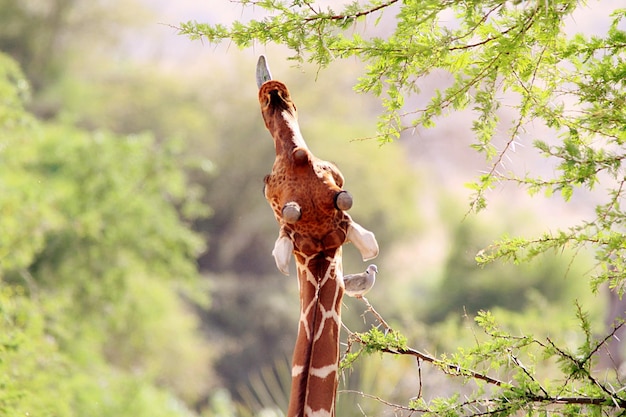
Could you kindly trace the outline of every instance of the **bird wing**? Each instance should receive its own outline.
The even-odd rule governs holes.
[[[363,289],[367,283],[367,278],[365,274],[351,274],[353,275],[348,275],[344,277],[344,283],[347,290],[351,291],[355,291]]]

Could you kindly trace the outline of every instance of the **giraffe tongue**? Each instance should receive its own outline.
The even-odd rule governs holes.
[[[360,252],[364,261],[375,258],[379,252],[379,248],[375,236],[372,232],[367,230],[354,221],[352,221],[348,229],[347,236],[346,235],[347,241],[351,241]]]
[[[265,82],[272,79],[268,64],[264,55],[260,55],[257,63],[256,70],[256,79],[257,85],[259,89]]]

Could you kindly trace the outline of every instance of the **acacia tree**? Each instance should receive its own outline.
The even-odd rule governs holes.
[[[626,278],[624,221],[626,216],[621,206],[626,188],[624,167],[626,132],[626,30],[626,9],[615,9],[602,5],[610,22],[604,34],[595,36],[564,32],[565,22],[577,8],[588,7],[577,0],[490,0],[460,1],[454,0],[354,1],[337,11],[310,0],[240,0],[241,6],[264,9],[266,17],[225,26],[191,22],[180,24],[180,33],[217,43],[228,39],[243,48],[256,43],[275,43],[289,46],[296,60],[314,62],[322,68],[335,60],[354,56],[368,65],[354,89],[381,97],[385,110],[378,122],[378,136],[381,141],[394,140],[405,130],[432,126],[442,116],[465,108],[473,111],[474,150],[485,155],[490,167],[471,184],[473,191],[470,208],[476,212],[486,208],[488,191],[505,180],[527,188],[529,193],[559,194],[568,202],[577,188],[605,188],[605,200],[595,205],[595,218],[583,219],[574,227],[529,238],[516,237],[499,240],[476,255],[479,263],[507,260],[525,262],[552,249],[574,248],[594,251],[598,264],[589,281],[594,292],[604,283],[621,298]],[[531,414],[538,412],[566,415],[625,415],[626,395],[618,372],[598,373],[597,358],[624,324],[622,318],[615,322],[598,338],[582,305],[576,307],[581,337],[577,348],[529,335],[515,336],[500,328],[491,313],[483,312],[475,319],[489,337],[474,348],[448,357],[433,358],[407,346],[398,331],[351,334],[351,340],[360,343],[360,350],[347,354],[344,362],[348,367],[361,353],[375,351],[417,356],[419,362],[428,361],[444,372],[488,385],[461,399],[456,397],[427,401],[420,396],[406,404],[392,405],[397,409],[433,415],[512,415],[521,411]],[[556,164],[553,177],[546,178],[532,172],[522,175],[502,171],[503,161],[521,139],[530,123],[541,123],[552,131],[551,139],[533,140],[533,148]],[[454,80],[447,86],[437,90],[423,108],[409,108],[404,100],[419,92],[419,82],[436,70],[449,72]],[[497,113],[505,96],[512,100],[516,116],[509,126],[504,142],[495,141],[496,128],[503,129]],[[559,364],[559,376],[546,383],[542,378],[538,360]],[[376,28],[379,22],[392,22],[393,29],[387,32]]]

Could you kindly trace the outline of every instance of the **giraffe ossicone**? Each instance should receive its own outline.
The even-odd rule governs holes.
[[[259,58],[256,69],[256,81],[259,89],[263,83],[272,79],[268,64],[263,54]]]
[[[334,164],[316,158],[307,147],[299,128],[296,108],[285,84],[272,79],[265,58],[261,55],[257,65],[258,98],[264,122],[274,141],[276,155],[271,173],[264,178],[264,195],[272,208],[280,229],[272,253],[279,271],[288,276],[291,256],[295,256],[300,298],[300,317],[292,364],[292,385],[287,417],[335,417],[335,400],[338,382],[339,346],[339,335],[341,328],[341,305],[344,289],[342,266],[342,245],[351,241],[366,260],[377,256],[379,249],[374,234],[353,221],[345,211],[352,207],[352,197],[343,189],[344,177]]]

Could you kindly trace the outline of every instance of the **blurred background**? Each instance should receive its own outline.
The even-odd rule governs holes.
[[[479,269],[474,259],[477,252],[502,235],[530,235],[569,226],[590,215],[601,193],[577,193],[567,206],[558,198],[528,197],[525,191],[505,183],[492,192],[487,211],[468,215],[470,190],[464,185],[490,166],[472,150],[471,110],[442,118],[434,129],[410,131],[397,142],[382,145],[373,138],[381,106],[375,97],[358,95],[351,90],[364,67],[354,60],[337,61],[324,70],[289,60],[290,52],[275,45],[257,45],[244,51],[228,44],[216,46],[178,36],[176,26],[190,20],[215,24],[260,17],[261,10],[224,0],[140,1],[0,0],[0,51],[17,62],[29,87],[13,81],[26,115],[3,125],[4,167],[0,169],[3,247],[12,249],[2,256],[0,305],[6,340],[1,346],[11,363],[0,361],[0,370],[6,371],[0,409],[34,413],[38,408],[59,416],[220,416],[279,415],[287,406],[289,363],[297,329],[298,299],[294,266],[290,278],[277,272],[271,253],[278,227],[262,192],[262,179],[271,169],[275,149],[259,113],[254,72],[258,54],[267,55],[274,77],[287,84],[298,107],[302,132],[314,155],[337,163],[356,202],[350,213],[355,220],[376,234],[381,250],[377,284],[367,298],[393,327],[406,335],[411,346],[436,355],[474,344],[472,317],[479,309],[492,309],[504,323],[520,332],[566,339],[575,323],[573,300],[588,303],[592,320],[602,322],[605,299],[590,292],[587,278],[594,265],[592,253],[554,253],[528,265],[495,264]],[[360,390],[403,404],[418,393],[416,361],[373,356],[362,359],[341,378],[340,390]],[[504,163],[503,170],[552,172],[549,161],[537,156],[531,146],[533,138],[549,139],[550,133],[539,126],[519,139],[521,144]],[[391,414],[379,402],[341,392],[338,406],[344,416]],[[358,300],[344,299],[343,320],[349,329],[362,332],[375,323]],[[567,23],[573,28],[590,32],[604,28],[602,8],[594,3]],[[424,369],[428,397],[460,390],[437,372]],[[435,72],[424,84],[421,94],[406,101],[409,108],[429,101],[431,91],[450,82],[448,75]],[[352,246],[344,248],[344,273],[362,272],[366,267]],[[2,60],[0,69],[8,80],[23,79],[9,61]],[[503,138],[513,110],[501,107]],[[384,20],[375,30],[388,30]]]

